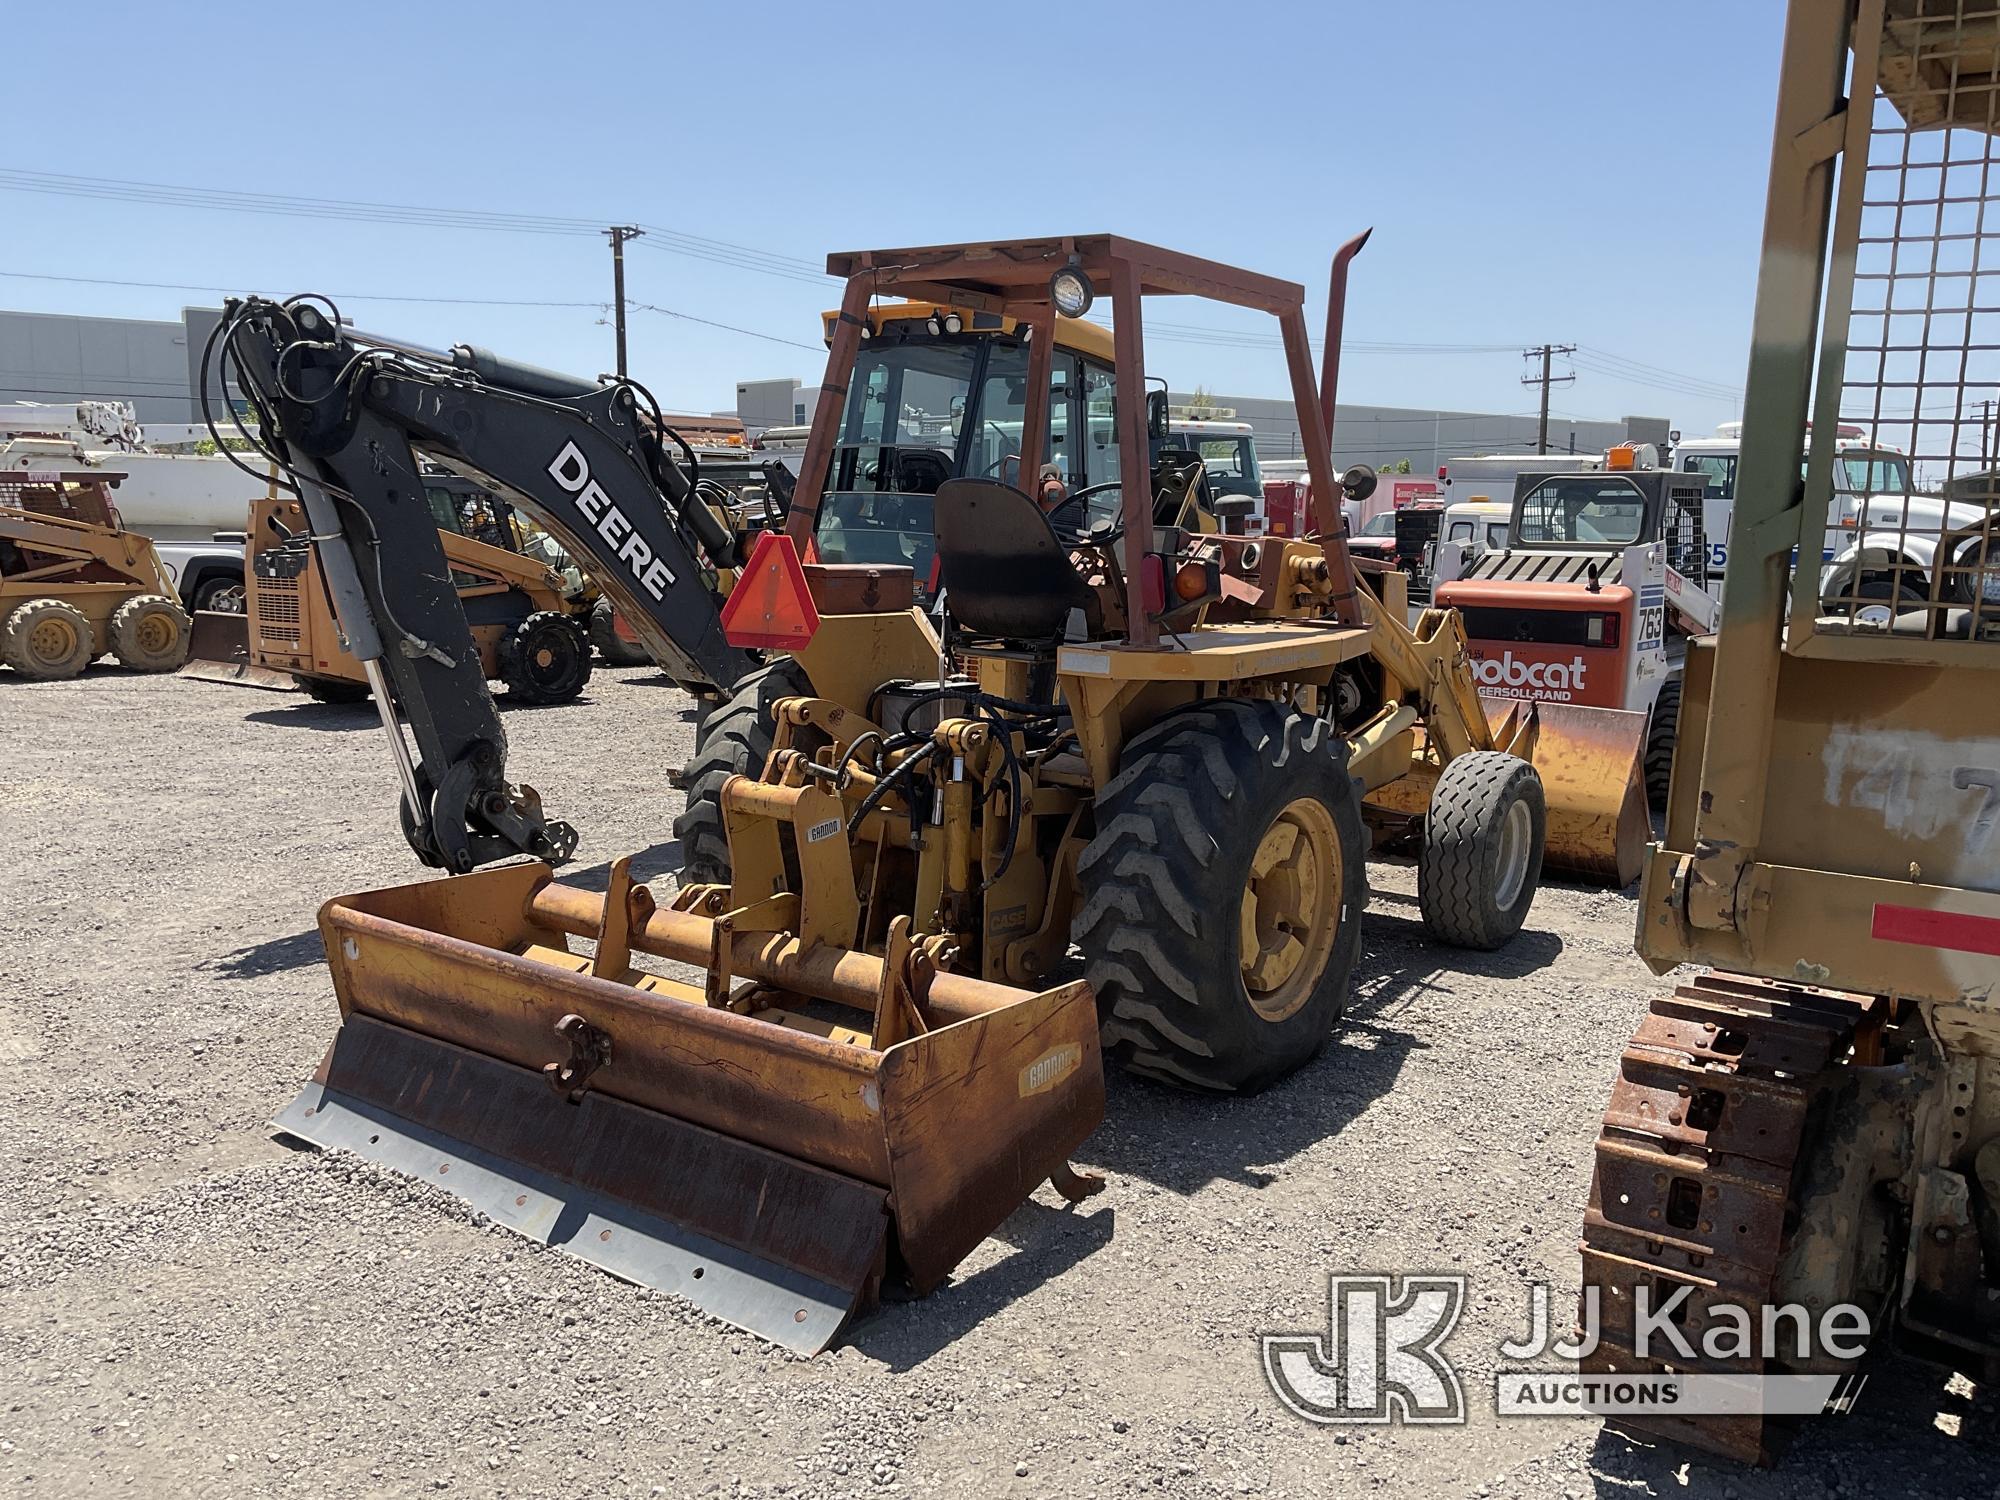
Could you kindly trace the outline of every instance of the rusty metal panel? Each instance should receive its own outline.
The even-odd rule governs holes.
[[[1105,1100],[1094,1000],[1081,981],[1036,993],[957,974],[925,974],[915,1036],[878,1048],[885,984],[907,983],[907,970],[874,955],[770,931],[732,933],[720,917],[655,907],[650,893],[616,876],[605,898],[553,883],[546,866],[516,865],[332,900],[320,918],[344,1023],[318,1079],[279,1122],[284,1130],[446,1185],[500,1220],[618,1273],[687,1294],[708,1310],[795,1348],[822,1348],[851,1313],[871,1302],[886,1261],[920,1292],[935,1286],[1045,1178],[1068,1180],[1067,1157],[1101,1122]],[[627,967],[632,950],[712,965],[725,950],[745,988],[709,992]],[[863,1011],[852,1027],[833,1026],[809,1011],[829,1001]],[[598,962],[568,952],[567,933],[599,938]],[[583,1214],[595,1239],[574,1231]]]
[[[883,1110],[889,1144],[899,1252],[919,1293],[935,1285],[1089,1137],[1103,1119],[1105,1096],[1096,1007],[1088,987],[1079,980],[992,1015],[937,1030],[890,1049],[882,1071]]]
[[[878,1055],[720,1009],[693,1004],[335,905],[321,917],[344,1010],[404,1026],[538,1072],[569,1054],[554,1028],[566,1014],[580,1014],[613,1038],[612,1058],[592,1076],[592,1088],[886,1187],[890,1169],[875,1083]]]
[[[1658,1343],[1637,1354],[1637,1293],[1646,1290],[1656,1311],[1683,1286],[1690,1292],[1672,1317],[1698,1357],[1666,1349],[1675,1370],[1755,1376],[1767,1368],[1756,1354],[1717,1360],[1700,1354],[1715,1305],[1743,1308],[1771,1302],[1786,1246],[1799,1155],[1814,1105],[1819,1069],[1846,1052],[1860,1027],[1879,1018],[1882,1008],[1868,997],[1727,975],[1704,975],[1656,1002],[1625,1052],[1599,1137],[1581,1248],[1585,1296],[1596,1298],[1601,1345],[1578,1363],[1583,1373],[1659,1372],[1667,1366]],[[1751,1462],[1769,1462],[1784,1434],[1759,1416],[1680,1418],[1661,1410],[1620,1415],[1614,1421]]]
[[[499,1224],[638,1283],[683,1296],[711,1314],[803,1354],[814,1353],[831,1343],[850,1316],[873,1303],[885,1261],[889,1225],[885,1191],[592,1091],[570,1104],[533,1072],[385,1023],[355,1017],[344,1025],[315,1078],[275,1122],[280,1130],[326,1149],[343,1149],[449,1191]]]
[[[199,611],[192,616],[188,659],[176,674],[185,677],[278,691],[297,691],[298,683],[292,675],[252,662],[248,634],[248,617],[242,613]]]

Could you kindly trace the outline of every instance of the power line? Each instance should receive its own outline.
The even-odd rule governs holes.
[[[126,203],[317,220],[562,236],[600,235],[604,219],[277,194],[0,168],[0,190]],[[654,251],[775,278],[816,285],[825,282],[824,268],[815,261],[640,221],[648,238],[638,243]],[[1741,401],[1742,390],[1585,345],[1579,367],[1610,378],[1701,399]],[[1148,330],[1163,341],[1224,348],[1263,349],[1282,347],[1277,335],[1158,321]],[[1343,347],[1356,352],[1436,354],[1488,354],[1509,352],[1516,344],[1348,340]],[[496,306],[602,307],[607,304],[545,300],[348,294],[348,300]],[[96,284],[147,286],[164,289],[228,292],[240,289],[100,280]],[[715,326],[778,342],[792,342],[719,323]],[[66,278],[89,285],[92,278]]]
[[[1257,348],[1282,348],[1282,336],[1245,330],[1229,330],[1148,319],[1146,331],[1149,336],[1190,343],[1206,342],[1228,347]],[[1403,352],[1505,353],[1517,350],[1518,344],[1437,343],[1357,340],[1343,340],[1343,349]],[[1322,341],[1310,340],[1317,349]]]
[[[630,304],[633,308],[653,312],[667,317],[695,323],[770,342],[824,354],[825,345],[817,345],[758,332],[652,304],[634,301]]]
[[[816,285],[824,284],[828,279],[823,270],[814,268],[811,262],[735,246],[722,246],[723,242],[703,241],[657,225],[646,224],[639,226],[653,238],[646,246],[663,254],[676,254],[781,278]]]
[[[347,292],[331,292],[323,294],[339,303],[376,301],[426,305],[476,305],[587,309],[603,314],[610,311],[611,303],[600,302],[362,294]],[[85,277],[0,270],[0,277],[70,283],[241,295],[255,288]],[[628,305],[674,319],[692,322],[757,339],[824,353],[823,346],[792,340],[694,315],[659,305],[634,301]]]
[[[339,301],[368,302],[372,301],[423,304],[537,307],[605,310],[610,304],[600,302],[458,297],[439,297],[356,293],[326,293]],[[225,295],[241,295],[257,289],[241,285],[227,286],[88,277],[0,270],[0,277],[92,285],[214,293]]]
[[[1696,386],[1707,387],[1732,396],[1742,397],[1743,389],[1710,378],[1670,370],[1593,346],[1580,346],[1580,352],[1587,357],[1636,370],[1642,373]]]
[[[559,236],[597,235],[606,220],[325,198],[216,189],[0,168],[0,189],[44,195],[282,217]],[[644,224],[656,249],[750,271],[804,281],[823,281],[824,273],[810,261],[657,225]]]
[[[1726,390],[1657,379],[1599,363],[1583,356],[1573,358],[1575,368],[1609,379],[1701,400],[1740,404],[1743,394]]]

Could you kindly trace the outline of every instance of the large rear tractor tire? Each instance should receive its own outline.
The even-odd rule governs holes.
[[[1546,822],[1545,799],[1539,776],[1530,763],[1500,751],[1464,753],[1450,761],[1439,776],[1428,808],[1418,866],[1418,895],[1422,919],[1433,938],[1457,947],[1492,951],[1505,945],[1522,927],[1537,889],[1542,868]]]
[[[1345,743],[1331,724],[1270,702],[1227,699],[1202,703],[1170,715],[1126,746],[1119,772],[1096,797],[1096,834],[1078,862],[1079,906],[1071,928],[1098,1002],[1105,1053],[1132,1072],[1218,1093],[1266,1088],[1320,1052],[1343,1010],[1357,953],[1367,891],[1360,801],[1347,770]]]
[[[97,653],[94,631],[87,617],[73,606],[54,598],[31,599],[15,608],[0,626],[0,661],[25,676],[39,680],[59,680],[79,676]]]
[[[521,620],[500,645],[498,666],[511,701],[544,706],[571,701],[581,694],[592,672],[588,634],[570,617],[557,611],[538,611]]]
[[[127,600],[112,615],[109,632],[112,650],[123,667],[136,672],[161,673],[176,671],[187,659],[191,622],[176,602],[159,595],[140,595]]]
[[[601,597],[592,608],[588,627],[590,639],[599,656],[607,665],[619,667],[650,665],[652,660],[644,647],[619,635],[614,625],[615,611],[610,599]]]
[[[1664,813],[1667,804],[1674,751],[1677,736],[1682,684],[1680,678],[1673,678],[1662,685],[1655,700],[1647,730],[1644,759],[1644,777],[1649,806],[1656,812]]]
[[[787,656],[743,678],[729,696],[703,714],[697,728],[695,748],[682,776],[686,805],[672,826],[683,850],[682,885],[726,883],[731,879],[729,853],[720,804],[721,785],[733,775],[757,775],[762,771],[774,741],[773,705],[781,698],[811,695],[811,686],[798,661]]]

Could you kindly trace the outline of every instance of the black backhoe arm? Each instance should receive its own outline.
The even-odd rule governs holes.
[[[559,863],[575,849],[575,830],[543,816],[536,793],[507,782],[506,741],[426,498],[419,456],[488,485],[549,532],[591,576],[666,670],[688,687],[726,690],[756,662],[724,639],[709,567],[735,564],[736,538],[694,491],[693,453],[684,467],[662,445],[672,439],[640,386],[579,380],[463,347],[447,353],[355,332],[310,299],[230,301],[212,346],[260,418],[262,445],[297,485],[340,628],[375,689],[402,776],[404,833],[423,862],[455,872],[524,852]],[[417,743],[414,764],[396,718],[399,712]]]

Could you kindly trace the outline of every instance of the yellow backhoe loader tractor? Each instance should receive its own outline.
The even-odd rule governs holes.
[[[148,539],[124,530],[110,501],[110,489],[123,475],[92,471],[17,471],[0,476],[0,662],[22,675],[45,680],[75,677],[100,656],[111,654],[128,670],[169,673],[180,665],[188,649],[189,622]]]
[[[1999,255],[2000,10],[1948,0],[1792,0],[1786,31],[1731,543],[1718,633],[1690,651],[1664,839],[1648,855],[1637,948],[1659,973],[1687,963],[1713,966],[1656,1001],[1623,1055],[1603,1123],[1583,1237],[1584,1323],[1603,1335],[1581,1368],[1625,1378],[1672,1369],[1679,1396],[1618,1420],[1746,1460],[1772,1460],[1785,1434],[1784,1413],[1847,1404],[1863,1344],[1900,1343],[1985,1379],[2000,1365],[2000,689],[2000,522],[1978,406],[2000,380],[2000,348],[1979,322],[1993,298],[1969,271]],[[1829,520],[1858,506],[1903,535],[1886,554],[1931,559],[1923,589],[1890,587],[1894,610],[1864,611],[1826,596],[1820,573]],[[1898,450],[1954,497],[1977,496],[1978,521],[1899,495],[1844,497],[1834,475],[1843,426],[1857,425],[1867,446]],[[1695,1406],[1696,1378],[1735,1404],[1720,1415],[1662,1416]]]
[[[583,691],[591,672],[590,611],[599,596],[547,536],[518,517],[504,499],[454,475],[425,474],[422,494],[436,523],[454,591],[472,633],[486,679],[505,682],[509,700],[541,705],[569,701]],[[249,665],[283,681],[289,680],[322,702],[360,702],[370,695],[365,669],[343,644],[305,527],[302,502],[284,496],[252,505],[245,615]]]
[[[1327,436],[1348,246],[1336,260],[1323,403],[1315,389],[1299,285],[1103,235],[834,256],[846,294],[831,324],[828,375],[784,528],[758,537],[723,614],[736,647],[785,653],[705,717],[689,782],[691,862],[678,891],[637,886],[619,859],[603,893],[561,884],[538,862],[331,900],[321,916],[343,1024],[317,1076],[278,1122],[289,1135],[357,1152],[453,1190],[503,1222],[798,1350],[822,1348],[890,1276],[932,1288],[1044,1179],[1072,1199],[1094,1187],[1066,1164],[1103,1114],[1102,1053],[1181,1085],[1223,1091],[1263,1087],[1319,1052],[1342,1011],[1356,961],[1369,843],[1415,856],[1423,917],[1445,942],[1493,948],[1518,931],[1537,888],[1545,823],[1588,795],[1588,748],[1563,743],[1526,703],[1487,718],[1454,614],[1430,610],[1411,628],[1397,580],[1359,587],[1342,542]],[[1202,512],[1200,458],[1148,446],[1166,431],[1165,402],[1146,399],[1142,298],[1196,294],[1278,318],[1320,511],[1315,538],[1264,543]],[[1073,326],[1100,288],[1115,308],[1110,361],[1084,358]],[[943,630],[911,602],[937,562]],[[1620,789],[1637,765],[1636,737],[1611,760]],[[693,984],[662,971],[661,958],[696,967]],[[1053,461],[1056,408],[1070,454]]]

